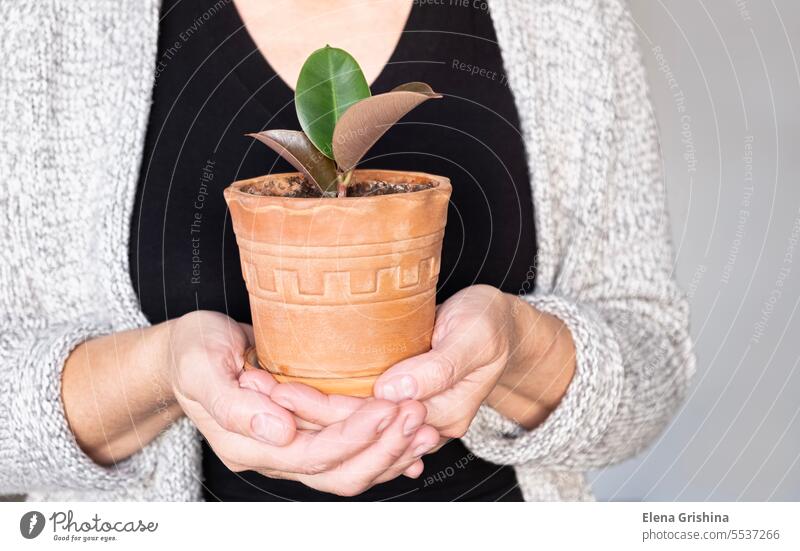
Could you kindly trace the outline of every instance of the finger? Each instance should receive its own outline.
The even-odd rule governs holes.
[[[438,451],[446,444],[451,440],[451,438],[445,437],[440,437],[438,443],[427,453],[434,453]]]
[[[402,474],[407,477],[412,479],[416,479],[421,475],[424,470],[424,465],[422,460],[420,459],[407,468]]]
[[[447,336],[433,349],[426,353],[403,360],[382,374],[375,384],[374,393],[376,397],[394,401],[400,401],[408,399],[425,400],[450,388],[463,378],[473,367],[473,353],[456,337]]]
[[[414,465],[418,463],[422,465],[421,457],[429,452],[438,444],[439,438],[439,434],[437,430],[432,427],[424,424],[417,432],[412,441],[400,459],[383,473],[374,480],[375,484],[392,480],[403,474]],[[422,468],[419,469],[421,474]]]
[[[275,387],[279,384],[269,372],[262,370],[249,370],[242,373],[239,377],[239,383],[240,387],[256,391],[266,395],[269,395]],[[312,430],[317,431],[332,423],[323,424],[319,424],[308,421],[296,415],[293,415],[295,425],[298,430]]]
[[[312,483],[327,486],[326,491],[348,496],[358,495],[373,485],[374,480],[402,458],[422,424],[426,413],[424,406],[417,401],[406,401],[399,405],[400,411],[393,423],[387,428],[376,443],[344,462],[337,468],[323,473]]]
[[[324,426],[309,422],[295,415],[294,418],[295,424],[298,430],[312,431],[317,432],[325,428]]]
[[[345,420],[366,403],[367,399],[340,395],[327,395],[307,385],[296,383],[283,383],[275,385],[271,390],[270,395],[272,400],[297,416],[313,424],[321,426],[328,426]]]
[[[333,470],[351,457],[372,445],[380,439],[381,435],[396,419],[401,408],[396,404],[382,400],[372,400],[365,403],[344,421],[328,426],[317,432],[298,432],[293,443],[284,448],[274,448],[264,463],[263,458],[249,457],[245,462],[250,461],[256,465],[272,465],[283,471],[309,475],[314,475]]]
[[[239,383],[241,387],[253,390],[269,395],[276,386],[281,386],[268,371],[261,370],[249,370],[242,373],[239,377]],[[297,429],[318,431],[324,427],[339,421],[343,419],[347,415],[343,415],[336,418],[331,418],[329,423],[315,423],[294,415],[294,421]],[[349,409],[350,413],[358,408],[353,407]]]
[[[225,374],[212,371],[209,378],[205,383],[198,401],[219,426],[226,430],[276,446],[283,446],[292,441],[297,431],[293,416],[283,408],[276,404],[265,394],[246,388],[240,387],[236,378]]]
[[[269,396],[278,383],[268,371],[261,369],[252,369],[244,371],[239,375],[238,379],[240,387],[256,391]]]

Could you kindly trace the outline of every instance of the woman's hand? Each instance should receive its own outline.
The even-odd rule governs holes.
[[[396,477],[406,471],[417,475],[422,471],[419,457],[434,447],[439,433],[424,424],[426,410],[418,401],[408,400],[397,404],[384,400],[364,400],[339,396],[327,397],[303,385],[279,385],[265,372],[240,373],[245,349],[248,345],[250,327],[238,324],[224,315],[211,312],[195,312],[177,320],[172,328],[170,349],[174,351],[171,378],[176,399],[226,466],[234,471],[252,470],[270,477],[296,480],[316,489],[341,495],[357,495],[376,483]],[[307,419],[309,423],[295,422],[296,418]]]
[[[419,401],[408,400],[398,404],[400,408],[393,423],[381,434],[378,441],[366,444],[362,453],[341,463],[327,473],[323,473],[312,478],[305,476],[286,476],[279,473],[263,473],[268,476],[298,480],[309,486],[320,489],[319,485],[329,478],[338,481],[351,480],[351,490],[360,493],[375,484],[391,480],[402,474],[414,478],[421,474],[424,466],[420,458],[438,444],[439,436],[438,431],[423,423],[427,412]],[[293,413],[300,435],[309,434],[349,421],[360,409],[373,407],[377,404],[387,405],[393,402],[338,395],[326,395],[309,386],[297,383],[277,383],[269,373],[259,370],[244,372],[240,377],[240,385],[269,395],[272,400]],[[335,446],[336,442],[329,442],[325,445]],[[336,493],[343,492],[327,489]]]
[[[552,316],[539,312],[517,297],[505,294],[490,286],[478,285],[466,288],[453,296],[438,308],[430,352],[399,362],[383,374],[375,385],[375,397],[393,401],[412,399],[422,400],[428,412],[426,421],[439,431],[443,437],[458,438],[465,434],[479,407],[484,401],[502,413],[529,428],[537,427],[557,405],[566,391],[575,369],[575,352],[570,333],[561,321]]]
[[[205,436],[207,432],[220,431],[234,433],[277,446],[288,444],[295,437],[295,426],[293,416],[270,400],[267,396],[241,389],[238,382],[238,376],[244,364],[244,354],[249,342],[247,327],[220,313],[208,311],[195,311],[171,322],[168,352],[171,356],[167,364],[171,367],[169,377],[175,397],[184,411]]]

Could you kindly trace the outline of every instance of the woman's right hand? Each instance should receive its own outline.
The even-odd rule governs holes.
[[[223,463],[233,471],[253,470],[269,477],[296,480],[316,489],[341,495],[357,495],[376,483],[404,474],[418,475],[422,469],[418,458],[438,444],[438,431],[423,424],[427,412],[422,404],[411,400],[397,404],[384,400],[321,395],[302,385],[279,385],[266,373],[239,379],[251,328],[218,313],[199,310],[171,322],[169,348],[171,352],[169,378],[178,403],[204,436]],[[282,388],[280,401],[292,408],[291,412],[271,399],[276,385]],[[314,428],[298,427],[295,418],[313,419]]]

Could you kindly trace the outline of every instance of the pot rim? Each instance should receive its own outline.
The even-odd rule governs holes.
[[[301,172],[291,172],[263,175],[234,182],[224,189],[224,194],[230,198],[245,199],[249,201],[291,203],[297,206],[308,206],[312,201],[316,204],[340,205],[356,201],[360,203],[384,201],[401,198],[408,199],[412,197],[423,201],[425,196],[440,192],[451,193],[452,189],[449,178],[424,172],[375,169],[356,169],[353,176],[386,175],[396,176],[409,175],[421,179],[432,181],[434,186],[424,190],[402,193],[396,193],[363,197],[292,197],[272,195],[258,195],[241,191],[241,188],[254,182],[270,178],[304,177]]]

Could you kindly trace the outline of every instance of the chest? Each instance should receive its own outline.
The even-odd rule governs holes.
[[[257,0],[233,0],[241,19],[259,52],[283,81],[293,87],[303,62],[311,52],[328,44],[347,50],[358,60],[369,83],[374,82],[397,46],[412,8],[413,0],[383,0],[379,2],[365,2],[361,0],[340,0],[321,2],[296,1],[292,2],[265,2]]]

